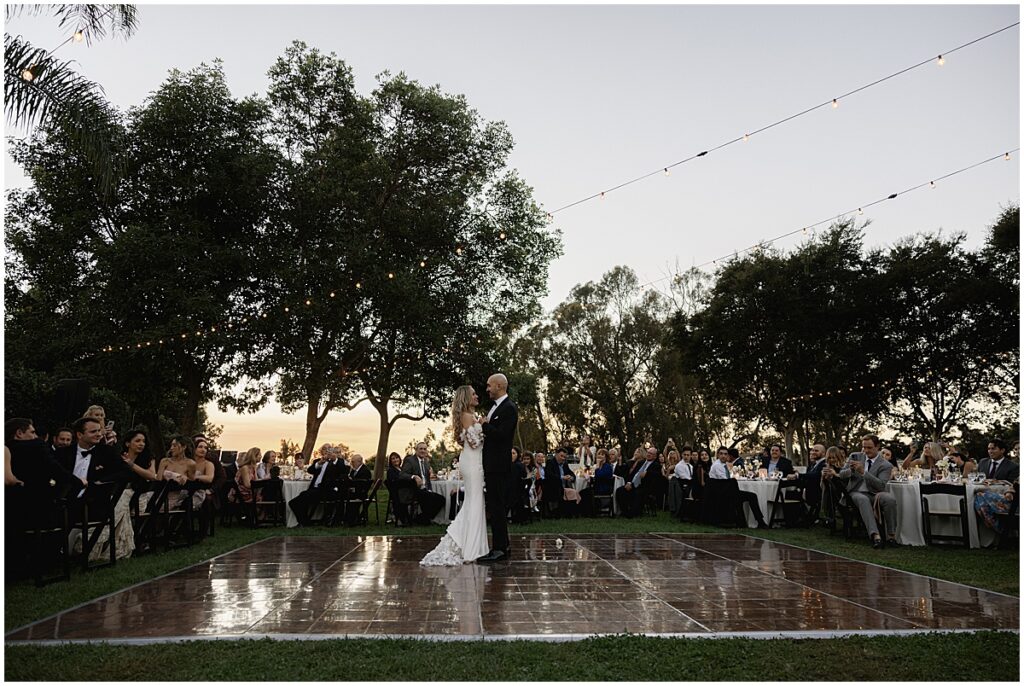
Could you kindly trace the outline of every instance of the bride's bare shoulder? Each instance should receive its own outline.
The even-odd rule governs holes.
[[[474,414],[470,412],[463,412],[461,418],[461,422],[464,429],[468,428],[476,422],[476,418]]]

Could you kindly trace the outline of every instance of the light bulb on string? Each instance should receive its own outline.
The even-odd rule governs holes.
[[[745,133],[743,136],[743,141],[746,142],[749,140],[749,134]]]
[[[79,29],[73,35],[73,40],[78,43],[81,43],[84,39],[84,35],[83,31]]]
[[[360,282],[356,282],[355,286],[357,289],[361,289],[361,284]]]
[[[837,109],[839,105],[837,99],[833,99],[832,101],[832,105],[833,109]]]
[[[311,300],[307,299],[305,302],[306,305],[309,306],[311,305]]]
[[[33,65],[28,68],[22,71],[21,75],[24,81],[30,82],[34,80],[35,76],[32,70],[35,65]]]
[[[858,208],[858,213],[859,215],[863,215],[864,214],[864,210],[862,208]]]
[[[943,56],[944,55],[939,54],[937,60],[937,65],[941,67],[945,64],[945,60]]]
[[[1011,156],[1009,152],[1006,152],[1004,155],[1004,160],[1010,160],[1011,158]]]
[[[395,278],[394,277],[394,273],[390,272],[388,274],[388,278],[391,279]]]
[[[499,235],[499,239],[501,240],[505,240],[506,236],[507,235],[503,232],[502,231]]]
[[[665,167],[664,170],[664,174],[665,176],[669,176],[670,175],[670,171],[668,167]]]
[[[936,185],[934,181],[930,181],[929,183],[929,187],[933,189],[936,188]]]
[[[290,310],[290,308],[286,306],[285,308],[284,306],[284,310],[287,314]]]
[[[330,291],[329,297],[334,298],[336,294],[333,290],[331,293]]]
[[[605,196],[605,192],[601,191],[603,192],[600,192],[600,196],[598,197],[603,200]]]
[[[426,266],[425,260],[420,262],[420,267],[423,268]]]
[[[462,251],[461,247],[457,247],[456,249],[456,253],[459,255],[462,255]]]

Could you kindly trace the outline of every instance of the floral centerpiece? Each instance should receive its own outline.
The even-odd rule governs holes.
[[[948,479],[950,470],[952,463],[948,457],[944,457],[935,462],[935,468],[940,480],[944,481]]]

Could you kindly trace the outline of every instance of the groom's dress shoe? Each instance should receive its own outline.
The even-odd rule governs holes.
[[[476,562],[483,563],[490,563],[508,559],[508,553],[505,551],[497,550],[493,550],[477,559]]]

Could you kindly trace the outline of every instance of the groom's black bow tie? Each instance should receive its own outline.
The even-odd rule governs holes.
[[[81,454],[82,457],[90,457],[92,453],[92,450],[87,450],[89,451],[83,451]]]

